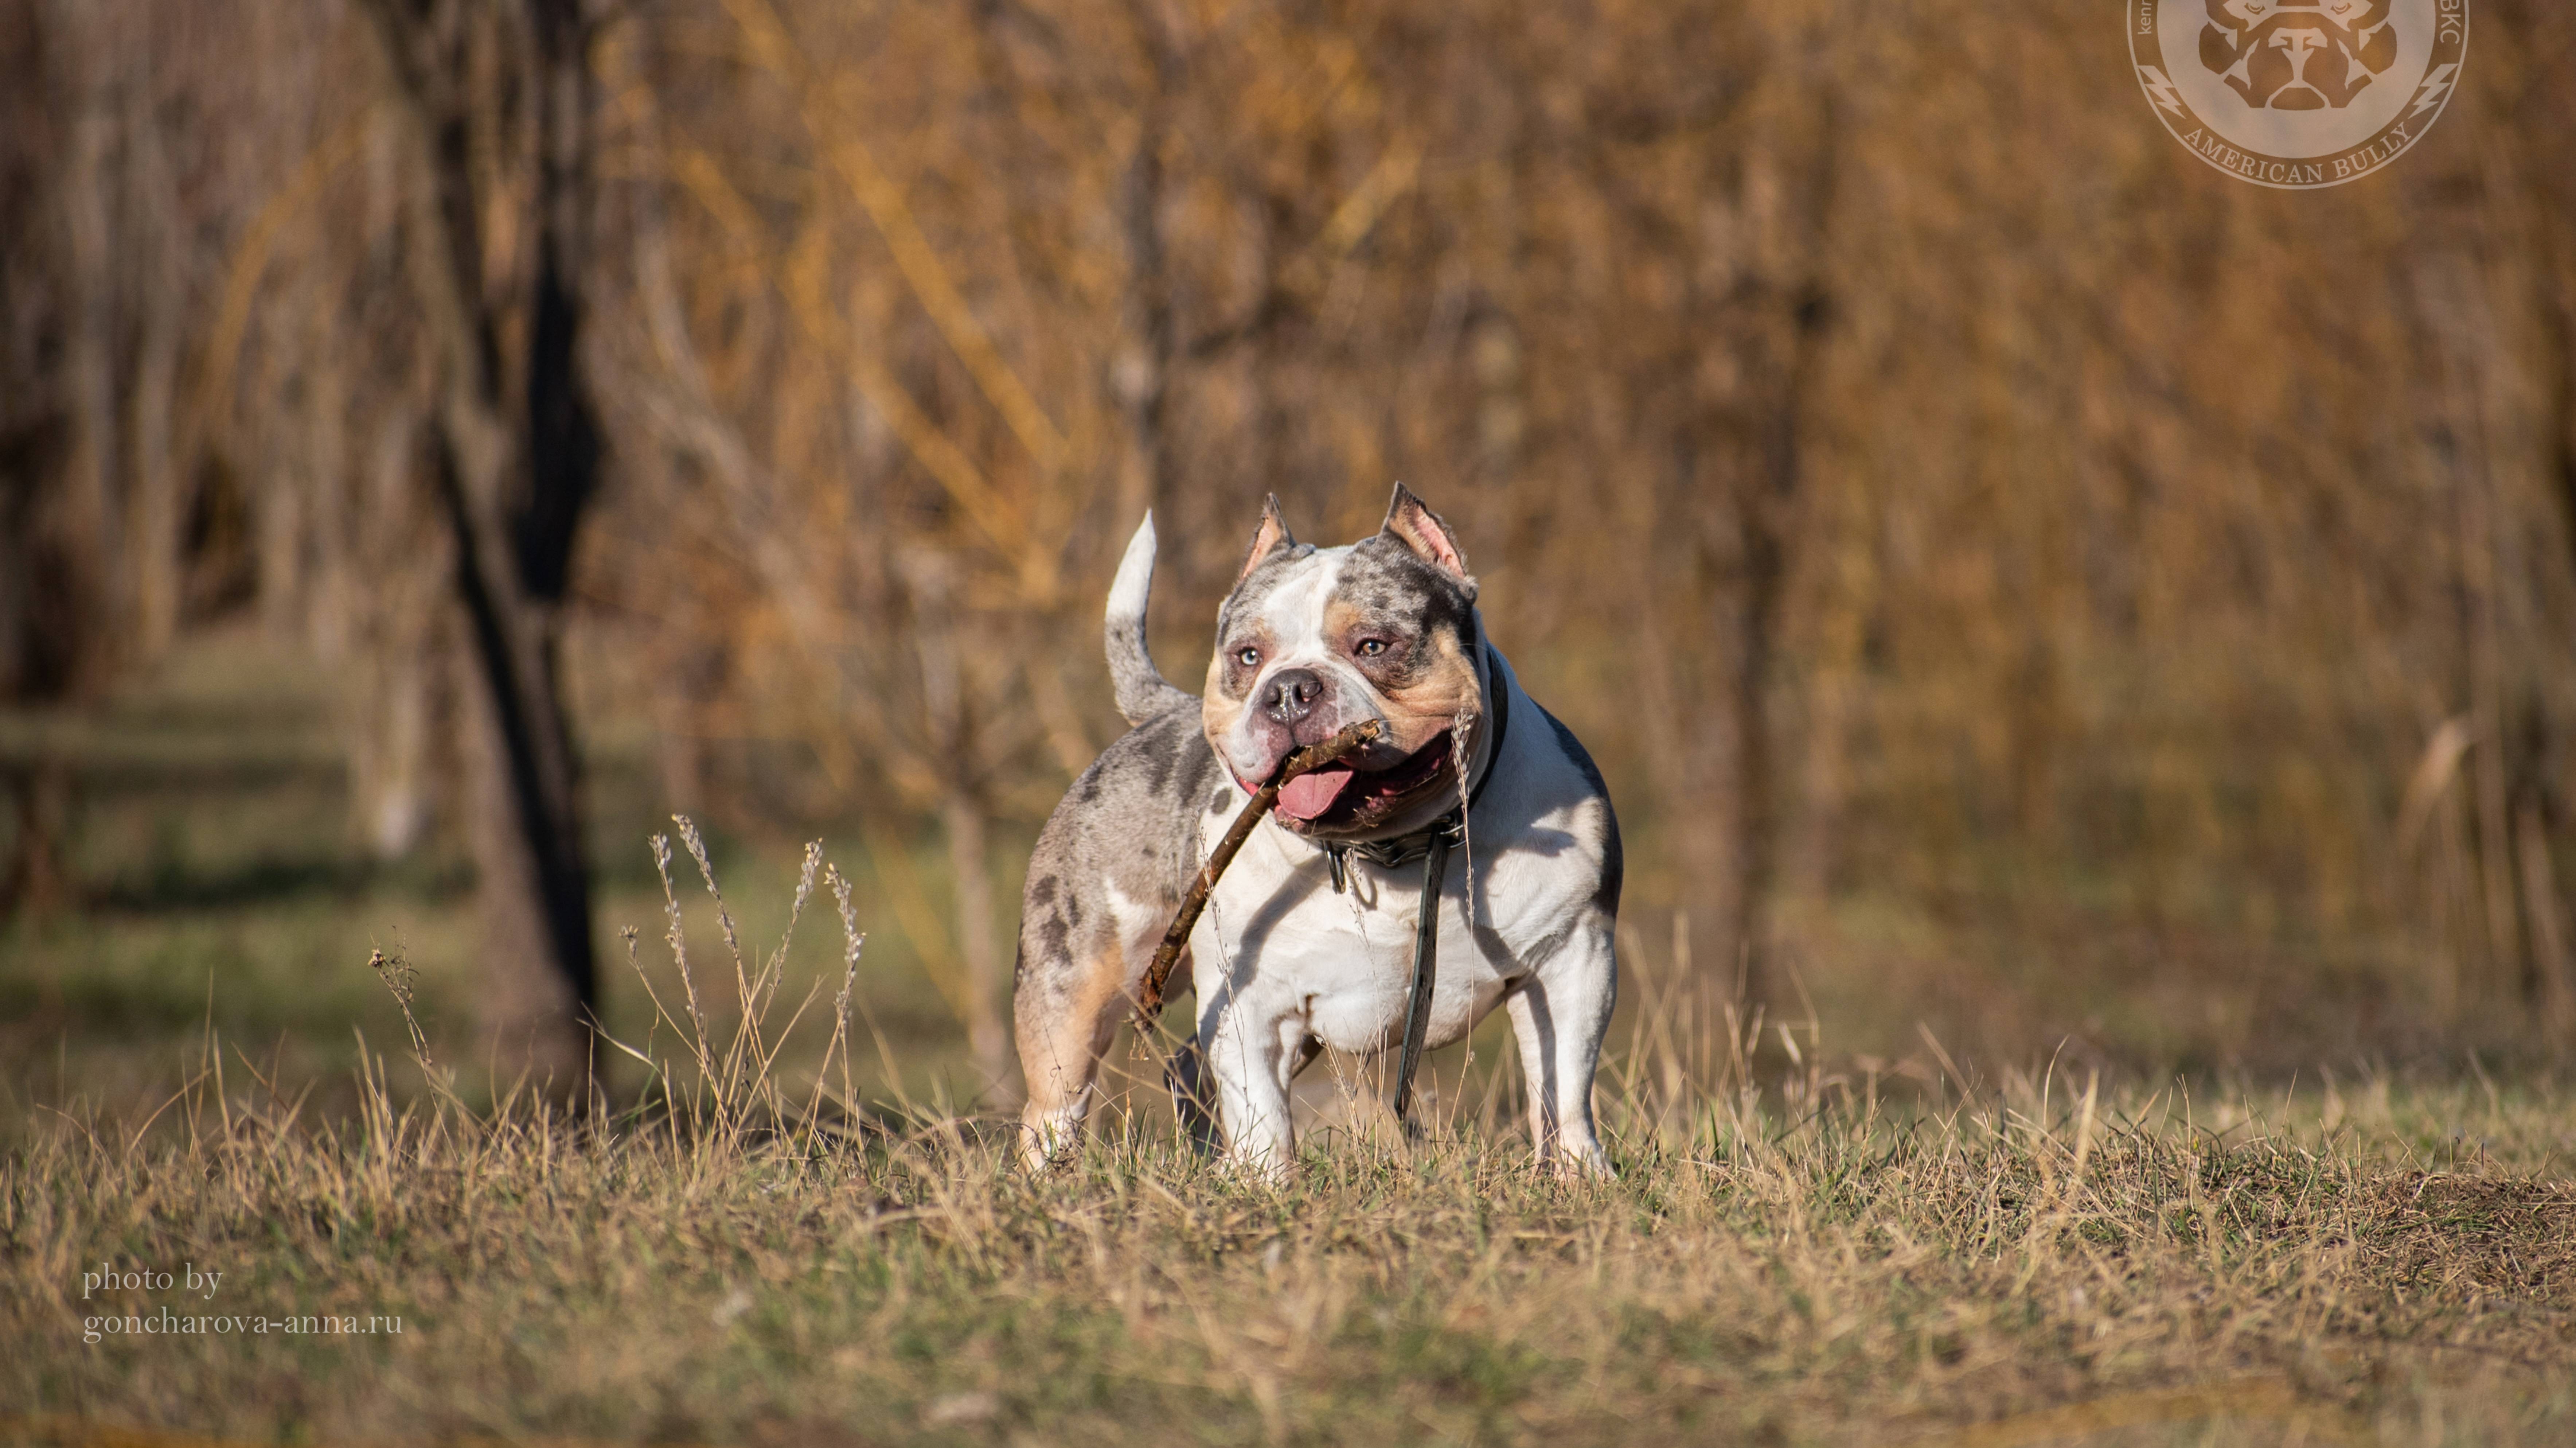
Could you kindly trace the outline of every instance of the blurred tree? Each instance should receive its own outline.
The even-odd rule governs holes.
[[[58,253],[46,226],[60,139],[51,123],[51,70],[35,5],[0,6],[0,72],[19,79],[0,93],[0,318],[7,321],[0,333],[0,703],[17,705],[60,697],[71,685],[82,646],[83,615],[69,604],[79,561],[76,541],[67,536],[59,485],[69,424],[55,378],[62,339]],[[0,866],[0,917],[23,905],[48,906],[61,897],[59,813],[66,782],[59,766],[48,769],[35,759],[0,757],[0,805],[14,825],[12,847]]]
[[[410,216],[408,271],[435,358],[437,382],[432,478],[449,532],[473,669],[470,824],[485,922],[483,1011],[506,1077],[522,1070],[557,1096],[587,1091],[596,983],[578,760],[560,678],[562,618],[578,525],[597,488],[602,445],[579,362],[591,179],[591,29],[578,0],[538,0],[498,9],[456,0],[367,0],[402,122]],[[494,229],[525,229],[525,251],[492,258]]]
[[[752,833],[784,819],[860,822],[901,926],[1000,1090],[1009,849],[1115,725],[1098,675],[1096,609],[1118,547],[1150,504],[1169,555],[1155,618],[1172,674],[1187,675],[1261,494],[1279,492],[1304,535],[1353,536],[1400,476],[1462,527],[1498,641],[1604,764],[1631,839],[1631,920],[1690,949],[1708,992],[1787,1005],[1800,978],[1902,950],[1938,981],[1975,959],[2037,1000],[2060,970],[2113,992],[2332,992],[2416,1041],[2534,1019],[2576,1039],[2576,929],[2565,900],[2576,821],[2576,343],[2576,12],[2527,0],[2482,3],[2473,59],[2441,124],[2388,173],[2324,193],[2272,193],[2217,175],[2163,136],[2088,5],[1752,3],[1710,13],[1639,1],[1472,0],[1439,12],[1361,0],[1209,8],[1170,0],[650,0],[592,25],[569,0],[25,0],[0,12],[6,66],[41,81],[0,98],[0,688],[76,698],[239,596],[236,537],[253,539],[261,615],[345,668],[359,835],[392,855],[429,829],[449,723],[479,741],[465,815],[493,889],[496,980],[544,988],[504,1013],[567,1022],[586,966],[566,657],[625,681],[599,705],[657,721],[666,791]],[[587,403],[621,444],[604,471]]]

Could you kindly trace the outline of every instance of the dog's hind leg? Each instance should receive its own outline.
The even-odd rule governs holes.
[[[1081,960],[1030,961],[1025,940],[1014,1004],[1014,1029],[1025,1082],[1023,1159],[1033,1169],[1043,1167],[1075,1148],[1095,1094],[1100,1064],[1130,1003],[1120,987],[1124,972],[1122,955],[1112,946]]]
[[[1041,835],[1024,888],[1013,1004],[1014,1032],[1025,1083],[1023,1158],[1033,1168],[1042,1167],[1076,1148],[1094,1098],[1102,1059],[1130,1007],[1131,951],[1115,909],[1117,894],[1088,862],[1079,830],[1060,813]]]

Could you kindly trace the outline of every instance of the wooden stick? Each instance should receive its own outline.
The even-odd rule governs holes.
[[[1290,753],[1237,816],[1193,881],[1153,958],[1137,998],[1137,1022],[1140,1033],[1151,1031],[1165,1002],[1163,991],[1216,883],[1257,824],[1272,810],[1282,787],[1302,775],[1335,762],[1379,738],[1383,731],[1377,720],[1365,720],[1348,727],[1331,738]]]

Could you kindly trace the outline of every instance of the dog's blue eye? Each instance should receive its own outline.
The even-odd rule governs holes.
[[[1260,654],[1257,648],[1247,647],[1238,651],[1236,657],[1239,663],[1246,667],[1256,667],[1260,661]]]

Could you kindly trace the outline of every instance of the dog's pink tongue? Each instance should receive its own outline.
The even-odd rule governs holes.
[[[1348,767],[1328,767],[1310,771],[1290,781],[1281,788],[1276,807],[1279,813],[1300,821],[1310,821],[1330,809],[1355,772]]]

